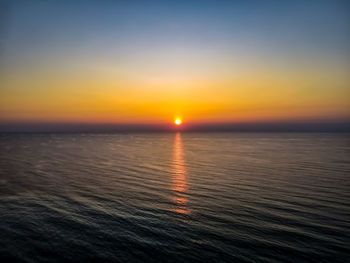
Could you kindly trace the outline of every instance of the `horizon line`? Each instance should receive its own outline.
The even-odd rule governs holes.
[[[0,132],[4,133],[19,132],[99,132],[103,133],[118,132],[205,132],[350,132],[350,121],[339,121],[335,122],[315,121],[311,122],[303,121],[278,121],[273,122],[245,122],[235,123],[231,122],[213,123],[184,123],[180,126],[176,126],[171,123],[102,123],[56,122],[0,122]]]

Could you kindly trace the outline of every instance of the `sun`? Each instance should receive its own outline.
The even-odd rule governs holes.
[[[174,123],[177,125],[179,125],[183,122],[182,121],[180,118],[176,118],[178,119],[175,119]]]

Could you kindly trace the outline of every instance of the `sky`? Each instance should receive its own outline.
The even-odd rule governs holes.
[[[190,1],[98,1],[15,0],[0,2],[0,123],[120,123],[137,124],[172,123],[175,118],[182,118],[185,123],[193,123],[298,122],[333,122],[350,121],[350,5],[348,1]]]

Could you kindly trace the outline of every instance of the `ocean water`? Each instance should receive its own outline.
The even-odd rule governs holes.
[[[0,134],[0,262],[350,262],[350,134],[301,133],[159,133],[137,134]]]

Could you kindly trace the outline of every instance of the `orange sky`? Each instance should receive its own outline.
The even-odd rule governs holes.
[[[70,16],[71,7],[57,10],[54,3],[41,6],[13,6],[7,36],[4,43],[0,73],[0,121],[84,122],[91,123],[152,123],[173,122],[174,117],[180,117],[186,122],[244,122],[286,120],[349,120],[350,115],[349,62],[345,47],[349,41],[343,37],[348,27],[343,23],[341,9],[312,10],[312,16],[305,25],[298,25],[302,15],[286,9],[295,20],[284,21],[282,16],[262,10],[256,13],[256,17],[235,17],[219,9],[202,9],[190,16],[183,17],[186,8],[169,13],[153,13],[146,8],[135,11],[140,21],[135,21],[131,11],[120,21],[114,16],[112,7],[101,7],[101,13],[81,10],[78,16]],[[283,36],[270,33],[260,26],[259,18],[270,30],[290,33]],[[71,26],[65,26],[60,12],[64,13]],[[304,26],[305,34],[294,30],[299,26]],[[319,32],[310,39],[307,32]],[[242,6],[242,12],[248,12],[249,6]],[[270,16],[281,24],[268,20]],[[241,27],[236,22],[250,24]],[[125,29],[118,29],[119,24],[125,25]],[[190,9],[189,14],[195,11]]]

